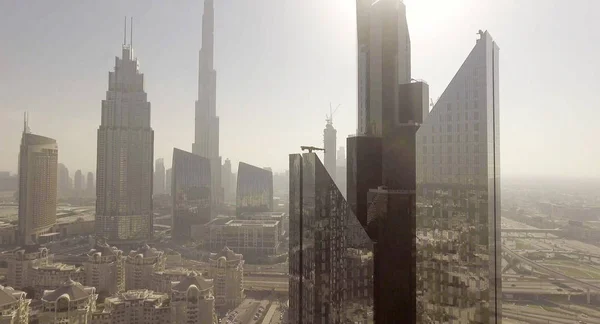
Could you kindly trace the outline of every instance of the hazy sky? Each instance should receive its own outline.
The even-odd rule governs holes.
[[[108,75],[121,51],[124,16],[134,16],[134,46],[152,109],[152,126],[155,132],[155,158],[163,157],[170,167],[173,147],[190,150],[194,134],[194,102],[197,96],[198,53],[201,42],[202,1],[117,1],[4,0],[0,2],[0,170],[16,171],[23,111],[30,111],[30,128],[34,133],[58,139],[60,160],[72,170],[96,171],[96,131],[100,123],[101,102],[107,89]],[[600,0],[559,0],[406,0],[412,47],[412,77],[427,80],[433,99],[440,95],[475,43],[478,29],[487,29],[500,47],[501,162],[503,174],[600,176],[598,136],[600,84],[595,76],[600,76],[598,31],[600,27]],[[322,146],[322,134],[330,103],[341,106],[334,118],[339,147],[356,128],[356,71],[355,8],[353,0],[215,0],[215,67],[217,71],[217,111],[221,121],[221,155],[232,160],[235,169],[239,160],[279,171],[287,168],[289,153],[298,152],[300,145]]]

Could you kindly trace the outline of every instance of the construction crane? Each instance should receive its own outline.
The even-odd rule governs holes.
[[[321,148],[319,148],[312,146],[301,146],[301,150],[303,151],[308,150],[309,153],[312,153],[313,149],[315,151],[321,151],[325,152],[325,149]]]
[[[338,106],[334,109],[332,109],[332,106],[330,102],[330,114],[328,115],[326,115],[326,120],[327,124],[332,124],[333,122],[333,116],[338,109],[341,105],[342,104],[338,104]]]

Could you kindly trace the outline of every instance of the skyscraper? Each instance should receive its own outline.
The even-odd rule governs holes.
[[[166,193],[170,195],[171,194],[172,186],[172,168],[170,168],[166,170],[166,174],[165,179],[166,177],[165,184]]]
[[[202,32],[202,46],[199,56],[199,68],[198,99],[195,104],[195,141],[192,146],[192,152],[203,157],[210,159],[211,163],[211,190],[213,202],[219,205],[223,200],[223,190],[221,184],[221,158],[219,155],[219,118],[216,114],[216,72],[213,65],[214,57],[214,5],[213,0],[205,0],[204,5]]]
[[[171,195],[172,201],[172,239],[185,241],[191,239],[192,227],[208,223],[212,219],[211,184],[211,169],[210,160],[194,154],[175,148],[173,152],[172,170],[172,191]]]
[[[19,195],[18,228],[20,243],[26,245],[33,245],[37,243],[38,236],[47,232],[56,221],[58,146],[54,139],[30,133],[26,115],[22,137],[19,156]]]
[[[77,197],[81,197],[83,188],[83,175],[81,170],[77,170],[74,175],[74,186],[75,196]]]
[[[267,212],[273,210],[273,176],[272,172],[240,161],[238,168],[238,174],[236,196],[236,213],[238,216],[245,212]]]
[[[344,196],[347,197],[346,193],[347,193],[347,164],[345,148],[342,146],[340,146],[337,151],[336,164],[336,177],[335,181],[339,189]]]
[[[70,183],[69,170],[64,164],[60,163],[58,165],[58,179],[57,177],[58,185],[58,196],[64,198],[69,196],[71,190]]]
[[[420,261],[418,266],[424,301],[430,311],[427,315],[435,322],[450,317],[458,322],[499,323],[501,319],[501,288],[500,193],[499,136],[499,49],[488,32],[479,31],[480,37],[466,59],[437,102],[417,134],[418,162],[417,172],[419,213],[417,230],[419,236],[424,238],[418,250]]]
[[[95,195],[95,191],[96,189],[94,181],[94,175],[92,172],[88,172],[87,175],[87,179],[86,186],[87,184],[86,190],[88,198],[89,197],[94,197]]]
[[[337,132],[333,125],[332,116],[329,116],[326,121],[326,126],[324,130],[324,160],[325,166],[331,177],[335,182],[336,178],[336,149],[337,145],[336,141],[337,137]]]
[[[228,203],[232,202],[234,198],[233,194],[232,193],[232,175],[231,161],[228,159],[226,159],[222,166],[221,182],[224,193],[224,201]]]
[[[165,193],[165,174],[164,159],[162,158],[158,158],[160,159],[156,159],[155,163],[154,178],[154,189],[153,194],[156,195],[161,195]]]
[[[102,119],[98,132],[97,155],[96,235],[105,238],[109,244],[145,241],[151,237],[153,228],[152,199],[153,170],[152,166],[153,154],[154,133],[150,125],[150,104],[147,100],[147,95],[144,90],[144,81],[143,74],[139,72],[139,64],[133,53],[132,45],[125,42],[122,47],[122,58],[116,57],[115,70],[110,72],[106,99],[102,101]]]

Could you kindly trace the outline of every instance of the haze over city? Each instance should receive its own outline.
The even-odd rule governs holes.
[[[0,37],[1,41],[0,106],[0,170],[16,171],[23,112],[28,110],[32,131],[58,139],[59,162],[87,171],[96,171],[96,134],[100,118],[100,103],[106,91],[107,73],[114,65],[114,57],[120,54],[123,32],[123,16],[134,16],[133,43],[145,81],[145,88],[152,106],[152,126],[155,131],[155,158],[164,157],[169,167],[172,147],[191,150],[194,130],[194,101],[197,96],[198,52],[200,48],[202,1],[165,2],[155,1],[112,1],[77,3],[70,1],[8,1],[0,3]],[[430,96],[435,101],[455,73],[474,41],[475,32],[482,26],[491,31],[500,46],[501,131],[502,135],[501,160],[503,176],[599,177],[600,173],[596,162],[600,156],[600,148],[590,142],[599,135],[595,123],[600,113],[594,107],[600,88],[593,78],[600,73],[600,66],[595,57],[600,45],[592,40],[600,26],[595,14],[600,8],[598,1],[546,1],[542,4],[530,1],[483,1],[407,0],[407,17],[411,31],[413,78],[426,80],[430,86]],[[215,2],[215,67],[217,71],[217,108],[221,126],[221,155],[232,159],[234,170],[240,160],[281,171],[287,168],[287,153],[299,150],[300,145],[322,145],[322,130],[330,105],[341,105],[334,117],[334,125],[338,131],[338,144],[343,144],[347,135],[356,133],[356,66],[355,9],[352,1],[340,0],[274,1],[242,1],[224,0]]]

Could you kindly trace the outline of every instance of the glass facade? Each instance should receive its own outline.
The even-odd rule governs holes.
[[[290,230],[289,263],[290,281],[289,286],[290,300],[289,323],[373,323],[373,250],[369,239],[358,221],[350,210],[346,201],[318,157],[313,153],[290,155]]]
[[[434,322],[487,323],[501,323],[501,280],[500,204],[498,66],[498,47],[487,32],[480,32],[481,37],[430,113],[417,133],[417,192],[418,214],[417,220],[418,288],[422,298],[420,306],[424,317]]]
[[[257,167],[240,161],[238,171],[236,197],[236,212],[238,216],[245,212],[267,212],[273,210],[273,176],[272,171]]]
[[[173,152],[172,173],[172,191],[171,196],[173,201],[172,206],[173,206],[172,217],[173,217],[172,234],[173,239],[180,240],[187,240],[192,239],[191,234],[193,225],[200,225],[205,224],[210,221],[212,217],[211,186],[211,164],[209,159],[175,148]]]

